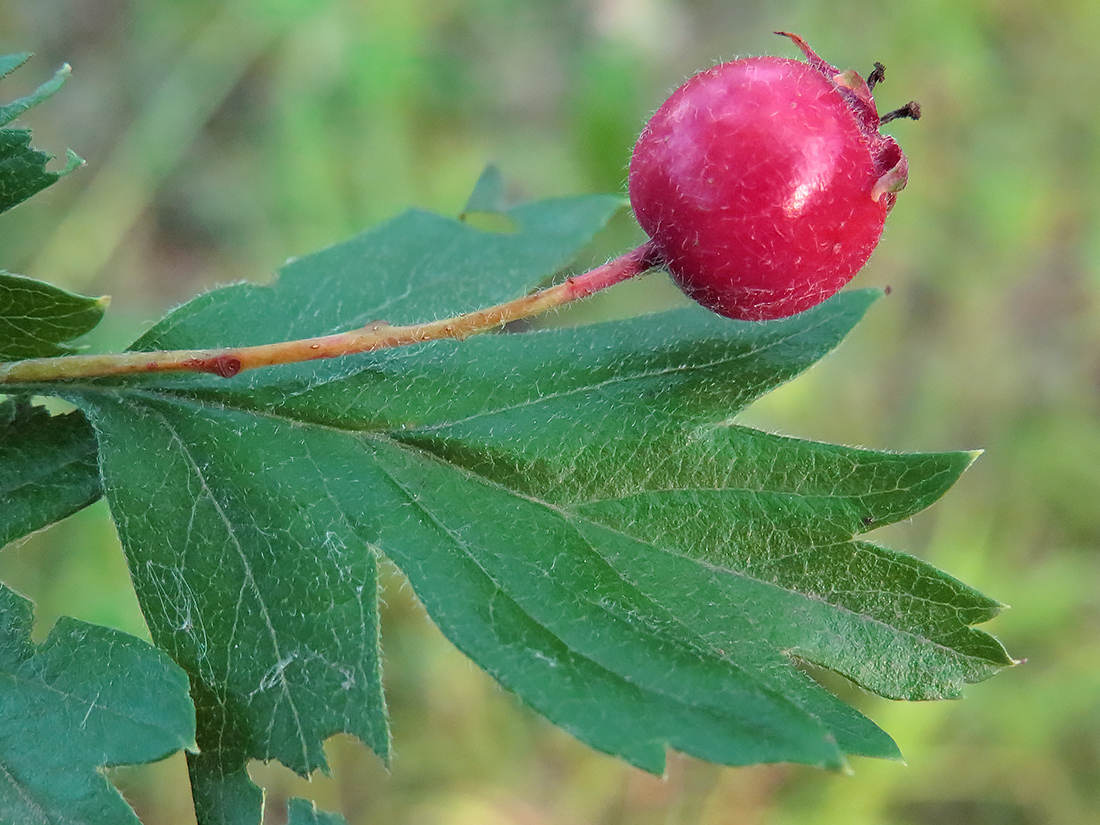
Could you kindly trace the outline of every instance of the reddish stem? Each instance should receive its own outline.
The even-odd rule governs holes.
[[[332,335],[246,347],[125,353],[33,359],[0,364],[0,385],[50,382],[83,378],[165,372],[205,372],[229,378],[249,369],[357,354],[447,338],[458,340],[563,306],[642,273],[657,265],[660,261],[651,244],[647,243],[601,266],[567,279],[561,283],[502,304],[441,320],[395,327],[379,320],[362,328]]]

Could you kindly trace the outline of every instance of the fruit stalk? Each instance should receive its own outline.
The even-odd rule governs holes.
[[[408,325],[394,326],[384,321],[375,321],[362,328],[330,335],[254,346],[207,349],[138,352],[31,359],[0,364],[0,385],[47,383],[77,379],[164,372],[205,372],[229,378],[249,369],[352,355],[448,338],[459,340],[564,306],[647,271],[659,262],[651,244],[647,242],[610,262],[546,288],[505,303],[444,319]]]

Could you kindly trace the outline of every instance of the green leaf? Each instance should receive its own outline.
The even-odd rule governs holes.
[[[74,352],[75,348],[64,343],[87,333],[97,325],[105,313],[110,298],[92,298],[75,294],[44,282],[0,271],[0,360],[16,360],[28,358],[57,356]]]
[[[287,808],[287,825],[344,825],[345,819],[337,814],[319,811],[313,803],[307,800],[295,798],[288,801]]]
[[[610,533],[593,542],[567,514],[408,451],[369,444],[377,474],[392,490],[387,512],[400,514],[384,525],[379,542],[407,573],[417,592],[443,631],[501,682],[551,719],[594,747],[620,756],[651,772],[662,773],[666,747],[729,765],[789,760],[833,768],[842,767],[845,751],[894,758],[897,750],[881,732],[756,641],[749,621],[739,647],[724,649],[706,643],[699,628],[685,625],[613,565],[616,553],[631,553],[631,544]],[[712,605],[708,621],[727,625],[740,617],[726,605]],[[831,731],[825,720],[841,723]]]
[[[103,767],[156,761],[180,749],[194,748],[194,712],[188,694],[187,676],[165,656],[143,641],[117,631],[62,617],[42,644],[36,646],[29,637],[33,621],[31,603],[0,584],[0,758],[0,821],[13,823],[138,822],[138,818],[100,772]]]
[[[0,213],[8,210],[48,187],[82,164],[83,160],[71,150],[67,152],[65,167],[55,172],[44,168],[55,156],[30,148],[31,133],[26,130],[0,129]]]
[[[70,150],[64,168],[56,171],[45,169],[53,155],[30,148],[31,132],[23,129],[1,128],[0,133],[0,212],[10,209],[53,183],[84,162]],[[65,65],[35,91],[24,97],[0,107],[0,126],[4,126],[55,93],[63,84],[69,75],[69,67]],[[23,53],[0,57],[0,77],[7,75],[27,61],[31,55]]]
[[[503,176],[499,168],[494,164],[490,164],[484,170],[478,180],[463,210],[462,217],[471,212],[483,212],[502,213],[506,212],[505,197],[505,184]]]
[[[993,616],[1000,606],[927,564],[858,538],[871,527],[910,517],[944,493],[973,457],[966,453],[894,455],[771,436],[734,425],[730,419],[757,397],[806,369],[837,345],[877,295],[852,291],[791,319],[763,324],[736,323],[695,308],[579,328],[480,337],[246,373],[227,380],[208,375],[155,375],[88,381],[65,389],[96,427],[106,490],[154,640],[187,669],[194,685],[202,754],[190,760],[196,804],[204,823],[231,797],[248,823],[257,793],[243,770],[248,758],[278,759],[301,773],[324,767],[321,740],[338,729],[356,734],[385,758],[389,743],[378,673],[375,553],[380,550],[399,563],[436,623],[463,650],[521,699],[591,745],[659,774],[667,746],[726,765],[785,760],[840,769],[852,753],[897,759],[895,744],[874,724],[805,675],[799,662],[821,663],[886,696],[946,696],[1012,662],[996,640],[970,626]],[[415,210],[345,243],[289,264],[273,287],[234,286],[204,295],[175,311],[134,345],[143,350],[255,344],[351,329],[379,319],[399,323],[451,315],[521,294],[566,264],[619,206],[618,197],[548,200],[507,211],[515,231],[499,234]]]
[[[216,748],[211,758],[199,758],[194,754],[188,754],[188,767],[197,822],[201,825],[261,825],[263,812],[264,792],[252,782],[243,764],[234,768],[218,764],[217,757],[223,752]],[[232,751],[225,756],[233,757]]]
[[[78,412],[52,416],[44,408],[10,398],[0,402],[0,499],[5,504],[0,510],[0,546],[47,526],[91,504],[103,494],[97,464],[95,436],[85,417]]]
[[[475,310],[515,297],[516,291],[530,288],[568,264],[579,249],[623,203],[620,197],[587,195],[518,205],[505,214],[517,230],[507,234],[481,231],[456,220],[421,210],[410,210],[386,224],[284,266],[274,287],[239,284],[201,295],[171,313],[130,348],[137,350],[190,348],[200,339],[218,346],[261,344],[292,337],[306,337],[354,329],[381,319],[392,324],[412,323]],[[337,374],[357,365],[354,359],[283,369],[278,374]]]
[[[192,772],[214,787],[242,770],[248,759],[277,759],[303,775],[327,767],[321,743],[337,731],[354,734],[387,760],[390,745],[381,686],[375,553],[349,526],[329,487],[343,480],[326,474],[325,459],[335,452],[334,435],[288,422],[163,398],[100,395],[84,402],[100,438],[105,487],[128,557],[134,584],[155,642],[192,675],[200,754],[191,758]],[[156,459],[134,462],[136,448]],[[196,787],[196,805],[203,805],[201,788]]]
[[[302,774],[326,767],[321,742],[338,731],[356,735],[385,759],[390,747],[381,685],[374,547],[355,522],[382,501],[348,454],[348,434],[331,428],[189,398],[197,376],[181,376],[180,393],[158,383],[103,384],[70,394],[92,418],[100,442],[105,488],[127,553],[135,586],[154,640],[190,673],[194,685],[201,753],[189,759],[196,807],[204,821],[216,821],[233,797],[243,823],[259,795],[243,770],[248,759],[277,759]],[[375,231],[287,266],[274,288],[236,286],[198,298],[169,316],[138,343],[138,347],[190,346],[198,326],[206,340],[261,341],[346,328],[383,317],[399,321],[491,303],[513,294],[517,283],[537,282],[566,263],[573,252],[594,234],[620,202],[602,196],[520,207],[509,214],[521,231],[511,235],[485,233],[428,213],[412,212]],[[358,358],[289,369],[315,382],[363,366]],[[409,263],[414,261],[428,289],[408,288]]]
[[[502,173],[496,165],[490,164],[484,170],[478,181],[459,218],[473,227],[487,231],[512,232],[516,231],[516,227],[508,216],[505,201],[505,183]]]
[[[5,77],[29,61],[33,54],[28,52],[4,55],[0,55],[0,78]]]
[[[44,83],[30,94],[10,103],[0,107],[0,126],[5,126],[31,108],[47,99],[59,90],[71,74],[71,68],[66,64],[61,67],[50,80]],[[5,76],[16,68],[26,62],[30,55],[23,54],[0,58],[0,76]]]

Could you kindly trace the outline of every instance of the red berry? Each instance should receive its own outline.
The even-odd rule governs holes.
[[[783,317],[808,309],[836,293],[866,263],[881,235],[886,216],[907,179],[908,161],[892,137],[878,133],[880,123],[900,117],[920,117],[915,103],[880,118],[870,90],[884,75],[878,63],[869,83],[853,71],[842,72],[822,60],[797,36],[783,32],[803,50],[808,62],[770,57],[752,57],[718,65],[691,78],[660,107],[640,135],[630,163],[629,190],[634,213],[666,267],[687,294],[715,312],[733,318],[755,320]]]

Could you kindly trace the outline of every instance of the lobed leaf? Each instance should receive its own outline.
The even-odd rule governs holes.
[[[758,602],[743,591],[758,582],[769,586],[768,610],[801,616],[803,621],[783,623],[767,635],[778,648],[827,667],[886,697],[914,699],[956,697],[964,684],[985,678],[1012,662],[998,642],[970,626],[995,617],[1001,606],[917,559],[855,539],[869,529],[910,517],[939,498],[973,459],[970,453],[899,455],[817,444],[755,432],[713,419],[734,414],[761,394],[810,365],[836,344],[865,311],[874,293],[852,293],[814,312],[772,324],[741,324],[694,309],[626,322],[523,336],[491,336],[432,353],[430,358],[403,351],[359,373],[319,383],[288,383],[285,376],[255,381],[246,390],[216,392],[217,401],[334,427],[382,431],[515,491],[697,563],[678,571],[676,581],[694,583],[673,598],[659,597],[682,610],[692,587],[715,590],[718,603]],[[713,567],[728,574],[712,583]]]
[[[386,759],[390,744],[381,687],[375,554],[368,532],[357,527],[362,513],[378,506],[378,495],[349,459],[346,432],[189,395],[203,376],[94,382],[69,395],[89,414],[99,437],[104,483],[153,639],[191,674],[196,699],[200,755],[189,758],[196,808],[203,821],[215,821],[230,808],[238,822],[257,821],[259,795],[244,771],[248,759],[277,759],[303,774],[326,767],[321,742],[336,731],[354,734]],[[139,347],[191,346],[200,341],[261,341],[346,328],[380,317],[415,318],[450,309],[447,293],[469,308],[502,299],[520,282],[539,281],[563,265],[619,205],[618,199],[598,197],[519,207],[510,214],[516,234],[488,233],[426,213],[410,212],[381,229],[287,266],[274,288],[235,286],[199,298],[169,316],[138,343]],[[428,291],[409,289],[403,279],[427,249],[434,278],[454,285],[445,290],[430,278]],[[334,363],[268,371],[301,374],[312,382],[362,365],[353,358]]]
[[[911,698],[947,696],[1011,663],[1000,644],[972,626],[993,616],[1000,606],[929,565],[859,538],[869,528],[912,516],[943,494],[973,458],[969,453],[898,455],[819,444],[755,432],[731,423],[746,404],[807,368],[838,344],[874,300],[874,292],[849,292],[795,318],[763,324],[737,323],[694,308],[581,328],[498,335],[269,369],[226,380],[208,375],[143,376],[80,382],[64,390],[95,426],[105,487],[151,633],[192,678],[202,755],[189,759],[199,821],[258,821],[258,793],[244,772],[248,758],[278,759],[303,774],[325,766],[320,743],[337,730],[354,733],[385,758],[389,751],[379,666],[375,562],[379,550],[398,562],[440,629],[503,685],[583,741],[659,774],[668,746],[724,765],[786,760],[840,769],[851,754],[898,758],[890,737],[804,674],[799,661],[820,663],[883,695]],[[500,233],[415,210],[345,243],[287,265],[274,287],[236,286],[203,295],[174,312],[134,345],[140,350],[253,344],[339,331],[382,320],[398,323],[447,316],[519,295],[563,267],[620,204],[618,197],[549,200],[508,210]]]
[[[69,150],[65,167],[56,171],[45,169],[53,156],[30,147],[31,133],[23,129],[0,128],[0,213],[10,209],[53,183],[84,162],[74,153]],[[0,107],[0,126],[5,127],[13,120],[51,96],[62,86],[70,71],[67,65],[57,71],[54,76],[29,95]],[[27,52],[0,57],[0,77],[4,77],[25,63],[31,57]]]
[[[200,754],[189,756],[197,806],[207,806],[206,795],[244,784],[247,759],[278,760],[304,775],[327,767],[321,743],[339,731],[357,736],[384,759],[389,757],[389,736],[382,693],[375,553],[351,528],[330,489],[345,480],[330,473],[325,460],[334,452],[333,433],[266,417],[152,396],[94,395],[82,400],[100,440],[104,484],[127,556],[134,584],[154,641],[190,674],[196,707]]]
[[[0,821],[17,823],[118,822],[139,823],[133,812],[100,772],[103,767],[156,761],[180,749],[194,748],[195,721],[186,675],[163,654],[141,640],[113,630],[63,617],[40,646],[29,639],[33,620],[30,602],[0,584],[0,776]]]

